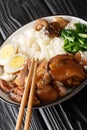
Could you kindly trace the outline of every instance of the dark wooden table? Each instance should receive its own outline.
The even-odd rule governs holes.
[[[41,17],[59,14],[70,15],[76,16],[84,19],[87,20],[87,0],[0,0],[0,44],[2,44],[5,39],[18,28],[27,23],[31,21]],[[33,110],[30,128],[32,129],[30,130],[87,130],[87,86],[85,86],[84,89],[75,96],[69,100],[61,104],[47,108]],[[16,122],[19,109],[18,107],[12,106],[8,104],[7,104],[1,100],[0,101],[0,130],[14,130]],[[24,125],[24,119],[23,121],[23,125]],[[23,126],[22,125],[22,128],[23,130]]]

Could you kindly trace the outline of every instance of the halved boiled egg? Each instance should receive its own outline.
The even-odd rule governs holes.
[[[15,73],[19,71],[27,59],[26,55],[20,54],[15,54],[4,67],[4,71],[8,73]]]
[[[0,65],[6,65],[9,60],[17,51],[17,45],[13,44],[9,43],[11,44],[6,44],[1,47],[0,50]]]

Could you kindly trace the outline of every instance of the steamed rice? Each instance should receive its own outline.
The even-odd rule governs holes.
[[[63,48],[64,42],[64,40],[60,37],[51,38],[47,35],[45,34],[44,29],[40,31],[37,31],[33,28],[27,30],[26,31],[18,36],[16,36],[16,37],[12,39],[12,43],[13,43],[17,44],[18,48],[18,53],[21,53],[27,55],[28,58],[33,58],[31,57],[39,58],[40,61],[42,59],[45,58],[48,60],[52,57],[58,54],[65,54],[65,52]],[[72,21],[72,22],[69,23],[66,28],[68,28],[68,29],[72,27],[73,29],[74,27],[74,23],[76,23]]]

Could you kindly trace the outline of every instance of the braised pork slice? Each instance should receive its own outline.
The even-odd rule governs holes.
[[[10,94],[9,92],[9,97],[14,101],[18,103],[21,103],[22,97],[22,96],[16,94],[11,92]]]
[[[62,55],[58,55],[52,58],[49,62],[49,72],[54,80],[63,82],[65,84],[70,85],[68,86],[79,85],[85,78],[85,74],[83,66],[77,63],[72,56],[73,55],[64,54]]]
[[[24,88],[22,87],[16,87],[9,93],[9,97],[14,101],[18,103],[21,103],[22,97],[24,92]]]
[[[61,82],[57,81],[53,81],[53,86],[57,92],[59,96],[60,97],[64,95],[65,95],[67,90]]]
[[[8,93],[12,91],[12,90],[15,86],[16,85],[11,82],[1,79],[0,80],[0,88],[6,93]]]
[[[38,89],[42,89],[43,88],[48,84],[51,82],[51,77],[47,69],[48,63],[46,59],[43,59],[40,63],[37,69],[36,83]]]
[[[85,66],[86,65],[87,67],[87,59],[85,55],[79,52],[77,52],[76,54],[75,52],[74,58],[77,62]]]
[[[47,87],[46,85],[44,89],[38,89],[37,88],[36,93],[38,97],[42,103],[46,103],[51,102],[57,99],[58,98],[58,94],[54,88],[50,85],[47,85]]]
[[[14,101],[18,103],[21,103],[24,91],[24,88],[20,87],[15,88],[12,92],[9,93],[9,97]],[[34,96],[33,106],[34,105],[39,105],[40,103],[40,102],[36,96]],[[26,104],[27,106],[27,101]]]
[[[16,95],[23,96],[24,91],[24,87],[16,87],[16,89],[15,87],[11,93],[15,93]]]
[[[33,105],[37,106],[35,105],[40,105],[40,100],[36,97],[38,96],[34,96],[34,97]]]

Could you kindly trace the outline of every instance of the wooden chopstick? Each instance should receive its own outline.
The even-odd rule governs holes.
[[[35,86],[35,84],[36,72],[38,61],[37,59],[34,66],[34,68],[33,75],[31,87],[29,97],[27,110],[26,115],[25,123],[24,130],[28,130],[30,125],[30,120],[32,109],[34,96]]]
[[[32,77],[32,72],[34,67],[34,59],[32,59],[31,65],[30,65],[30,70],[29,71],[27,82],[25,86],[25,90],[24,90],[23,98],[22,98],[22,101],[20,106],[20,109],[19,109],[19,114],[18,114],[17,123],[16,124],[15,130],[20,130],[21,129],[22,119],[24,114],[24,109],[26,105],[27,99],[28,98],[29,90],[31,84],[31,79],[32,79],[31,77]],[[35,64],[37,64],[37,60],[36,61]],[[34,69],[36,71],[36,69]],[[34,78],[36,78],[34,77]],[[35,73],[35,72],[34,72]],[[35,75],[35,74],[34,74]],[[31,113],[30,114],[31,114]]]

